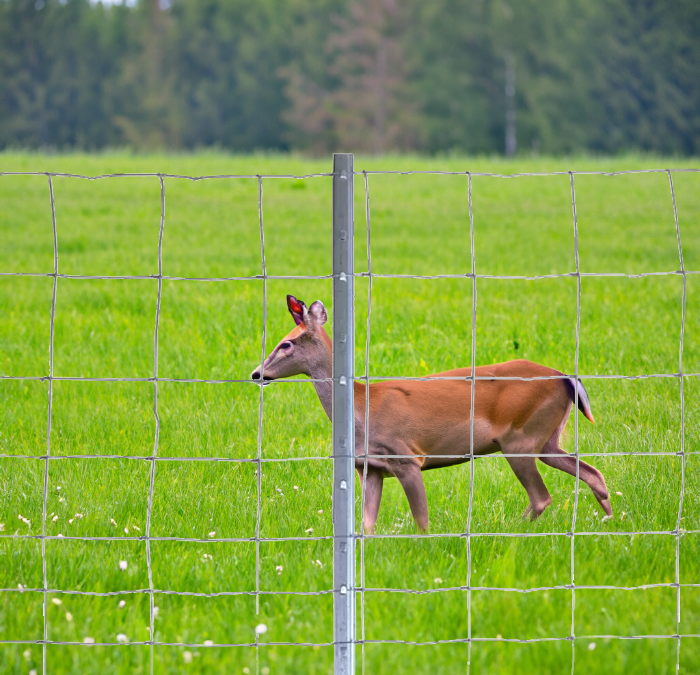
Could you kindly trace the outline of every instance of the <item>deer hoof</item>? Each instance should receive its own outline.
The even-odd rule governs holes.
[[[605,498],[607,499],[598,499],[599,502],[601,506],[604,510],[606,514],[607,517],[612,518],[613,514],[609,498]]]
[[[536,520],[546,509],[551,503],[551,496],[547,499],[542,501],[535,504],[530,503],[523,515],[523,520],[528,518],[532,521]]]

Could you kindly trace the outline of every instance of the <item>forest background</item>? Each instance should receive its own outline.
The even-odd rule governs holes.
[[[694,0],[429,0],[153,0],[107,5],[80,0],[0,0],[0,149],[18,148],[94,150],[127,146],[140,149],[192,149],[212,146],[238,152],[298,150],[313,154],[332,152],[504,153],[508,115],[517,133],[517,152],[537,154],[648,152],[696,156],[700,151],[700,3]]]

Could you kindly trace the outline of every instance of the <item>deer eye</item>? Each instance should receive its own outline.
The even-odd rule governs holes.
[[[291,342],[286,341],[280,344],[280,348],[285,350],[289,349],[293,346]]]

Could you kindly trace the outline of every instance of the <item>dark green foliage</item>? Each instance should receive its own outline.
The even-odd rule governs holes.
[[[95,149],[125,145],[138,148],[187,148],[219,146],[239,151],[303,149],[319,153],[337,150],[495,153],[503,151],[505,131],[505,59],[511,54],[515,65],[517,138],[520,151],[548,153],[644,151],[696,155],[700,145],[700,5],[694,0],[619,0],[556,0],[437,0],[427,3],[416,0],[171,0],[141,0],[132,6],[75,0],[0,0],[0,148],[14,147]]]

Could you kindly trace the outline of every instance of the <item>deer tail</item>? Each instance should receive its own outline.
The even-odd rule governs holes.
[[[592,415],[589,398],[585,388],[580,379],[577,382],[575,378],[571,377],[563,380],[566,386],[572,401],[575,402],[576,396],[576,387],[578,391],[578,408],[592,423],[596,423]]]

